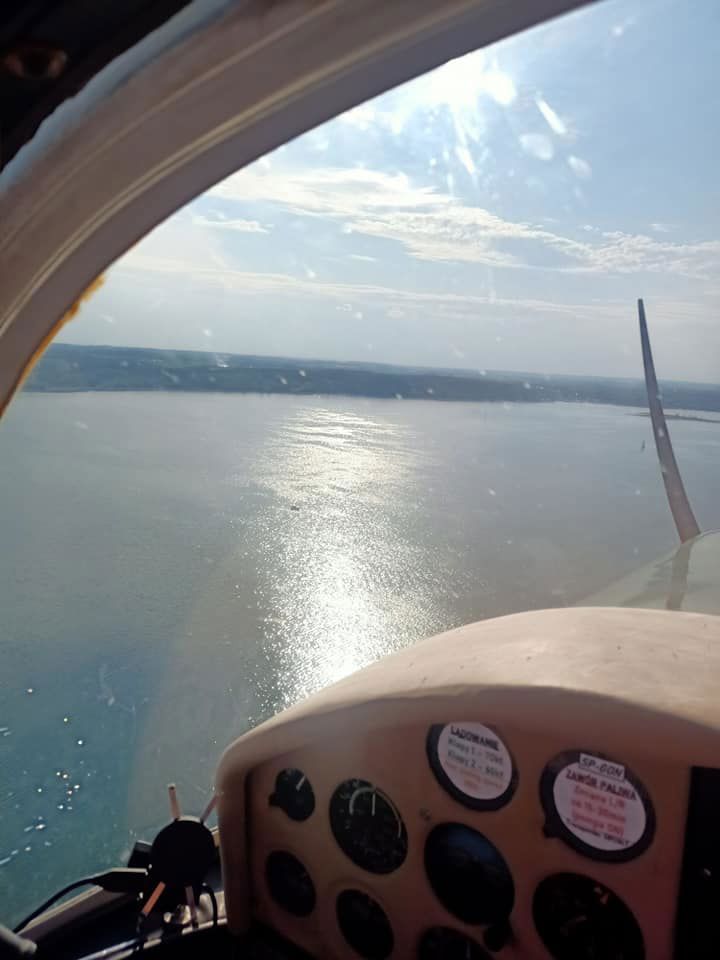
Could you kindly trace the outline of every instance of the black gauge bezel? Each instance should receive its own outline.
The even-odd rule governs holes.
[[[423,858],[426,879],[438,902],[455,920],[472,927],[487,927],[506,922],[512,913],[516,902],[515,880],[510,866],[501,850],[483,833],[463,822],[445,822],[436,824],[426,837]],[[483,858],[473,856],[473,866],[480,872],[472,883],[465,877],[451,875],[458,865],[451,863],[453,850],[461,847],[466,858],[474,842],[483,846]],[[465,892],[472,889],[474,898],[471,905],[464,901]]]
[[[611,888],[587,875],[568,871],[547,875],[538,884],[533,893],[531,912],[536,932],[548,953],[560,960],[574,960],[575,954],[563,948],[554,935],[558,928],[552,925],[559,919],[550,912],[549,903],[542,902],[556,891],[552,888],[572,886],[580,888],[584,886],[590,892],[599,888],[603,891],[603,896],[608,898],[609,908],[617,918],[622,916],[625,932],[629,937],[624,945],[634,948],[629,955],[626,950],[624,954],[630,960],[645,960],[646,953],[644,935],[638,919],[625,901]],[[616,933],[618,927],[614,924],[612,928]]]
[[[426,749],[429,765],[437,781],[450,796],[467,808],[478,811],[495,811],[507,805],[512,799],[518,786],[519,776],[513,753],[508,746],[504,738],[495,727],[478,721],[464,721],[478,723],[490,730],[502,743],[509,755],[512,769],[510,781],[504,792],[495,798],[488,799],[471,797],[456,786],[445,771],[440,760],[438,750],[439,739],[444,729],[457,720],[444,723],[433,724],[428,731],[426,739]]]
[[[272,850],[265,859],[265,881],[269,895],[273,903],[288,914],[298,917],[307,917],[313,913],[317,904],[317,891],[311,875],[304,863],[294,854],[287,850]],[[310,897],[308,904],[299,907],[297,902],[283,896],[283,892],[274,879],[274,873],[276,869],[281,872],[276,876],[281,876],[290,869],[302,872],[308,880]]]
[[[332,834],[340,850],[354,865],[373,875],[389,875],[399,869],[406,861],[409,848],[409,841],[407,827],[400,811],[388,793],[372,782],[358,777],[351,777],[338,784],[331,795],[328,808],[329,821]],[[335,806],[340,802],[340,794],[348,789],[353,784],[355,789],[372,789],[393,812],[400,827],[400,831],[396,843],[396,851],[393,855],[391,864],[386,862],[379,866],[360,850],[350,834],[341,828],[341,822]]]
[[[268,805],[272,807],[276,807],[280,810],[290,819],[297,823],[304,822],[312,816],[316,808],[316,800],[314,790],[311,781],[304,772],[298,768],[284,768],[276,774],[273,790],[268,799]],[[306,812],[302,812],[298,815],[296,811],[289,810],[279,801],[278,796],[280,788],[279,784],[282,777],[290,777],[294,774],[298,774],[303,778],[309,792],[309,797],[310,809]]]
[[[387,912],[377,899],[364,891],[356,888],[348,888],[343,890],[337,895],[335,903],[335,911],[338,930],[345,944],[358,956],[368,960],[372,957],[378,960],[384,960],[393,954],[396,944],[394,931]],[[384,932],[387,936],[387,943],[382,951],[361,950],[356,939],[354,943],[348,934],[349,925],[343,923],[342,914],[347,904],[356,899],[363,900],[371,911],[375,912],[377,920],[384,924],[385,928]]]
[[[595,861],[609,863],[623,863],[633,860],[645,852],[653,842],[656,829],[656,816],[650,793],[634,772],[624,764],[625,779],[635,790],[644,806],[646,821],[642,836],[631,846],[615,850],[606,850],[600,849],[583,840],[565,825],[555,805],[554,786],[556,779],[567,766],[579,762],[580,754],[586,754],[611,763],[621,762],[597,750],[586,748],[578,748],[564,751],[554,756],[544,767],[539,784],[540,798],[545,816],[544,831],[547,837],[560,839],[578,853]]]

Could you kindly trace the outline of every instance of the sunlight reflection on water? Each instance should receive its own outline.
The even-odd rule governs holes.
[[[396,511],[388,525],[387,500],[399,496],[421,453],[408,427],[323,408],[300,411],[271,437],[256,467],[257,481],[268,485],[275,497],[287,502],[294,528],[289,536],[275,509],[264,520],[265,549],[275,555],[272,592],[282,615],[267,625],[267,640],[276,650],[280,662],[281,694],[287,704],[340,678],[408,641],[404,634],[422,629],[422,611],[407,610],[408,619],[399,619],[392,591],[402,553],[409,554],[408,536]]]

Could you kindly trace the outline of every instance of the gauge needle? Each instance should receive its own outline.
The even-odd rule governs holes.
[[[584,914],[578,914],[570,919],[559,928],[564,936],[569,936],[576,927],[587,922],[589,918]]]
[[[376,794],[377,793],[373,792],[372,796],[371,815],[373,816],[375,815],[376,801]]]
[[[306,775],[303,775],[300,779],[295,787],[296,791],[299,791],[303,785],[306,779]]]

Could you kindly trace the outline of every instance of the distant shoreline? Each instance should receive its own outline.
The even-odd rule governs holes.
[[[76,345],[57,343],[52,344],[28,379],[25,389],[33,393],[135,391],[196,392],[356,397],[474,402],[508,402],[515,403],[570,402],[647,408],[644,381],[616,378],[495,371],[453,370],[355,362],[341,362],[186,351]],[[667,382],[662,384],[664,407],[670,409],[720,412],[720,385]]]
[[[665,416],[666,420],[679,421],[685,421],[709,423],[720,425],[720,419],[711,418],[688,414],[676,413],[666,413]],[[650,414],[649,411],[642,411],[631,414],[632,416],[649,418]]]

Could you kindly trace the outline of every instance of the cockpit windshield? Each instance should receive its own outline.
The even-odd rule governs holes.
[[[156,229],[109,270],[102,285],[47,351],[2,424],[0,595],[3,663],[0,678],[0,884],[9,920],[73,877],[123,861],[136,838],[150,835],[165,820],[166,783],[176,781],[190,810],[206,806],[219,753],[230,740],[275,712],[386,654],[453,626],[517,611],[589,602],[720,609],[710,574],[720,551],[710,532],[720,525],[720,337],[717,35],[720,13],[715,0],[609,0],[468,55],[325,123],[218,184]],[[703,537],[681,562],[647,408],[636,304],[643,297],[673,450]]]

